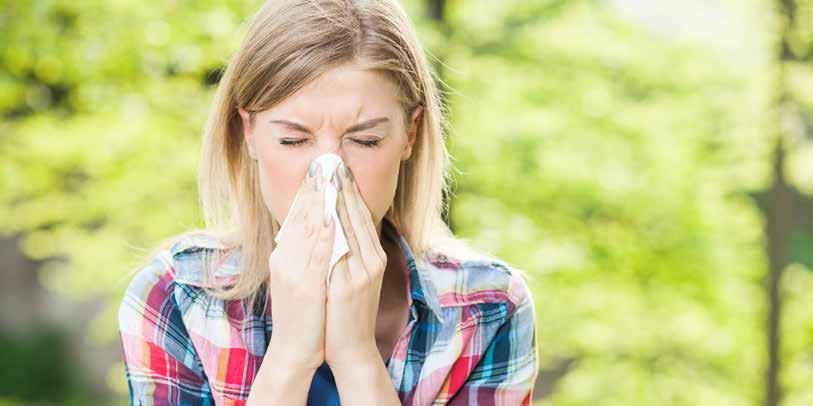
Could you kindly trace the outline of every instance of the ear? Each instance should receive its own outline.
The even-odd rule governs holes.
[[[238,112],[241,118],[244,138],[249,154],[251,158],[257,160],[256,155],[254,150],[253,139],[251,135],[251,128],[250,115],[242,106],[238,107]]]
[[[402,155],[401,160],[406,160],[410,158],[412,151],[413,146],[417,136],[417,132],[421,123],[422,114],[423,110],[423,106],[419,105],[413,111],[411,115],[410,122],[410,127],[407,133],[408,139],[406,144]]]

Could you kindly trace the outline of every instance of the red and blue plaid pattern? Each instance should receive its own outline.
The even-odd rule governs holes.
[[[434,250],[416,259],[395,225],[385,219],[397,236],[407,261],[410,314],[406,328],[395,347],[387,368],[402,404],[417,405],[444,404],[453,405],[529,405],[538,368],[534,303],[523,276],[502,262],[492,260],[451,258]],[[196,235],[184,237],[138,272],[128,286],[119,309],[119,329],[131,402],[135,405],[244,405],[270,340],[272,329],[271,310],[262,299],[260,309],[251,310],[245,301],[224,301],[205,294],[201,271],[206,258],[219,258],[214,273],[214,282],[234,280],[238,271],[240,251],[224,247],[211,237]]]

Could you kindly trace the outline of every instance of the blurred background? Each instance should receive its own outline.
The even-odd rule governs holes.
[[[813,157],[813,0],[410,0],[404,2],[444,83],[451,121],[449,147],[459,171],[449,221],[457,235],[529,272],[536,305],[541,369],[533,397],[537,405],[813,405]],[[58,1],[0,0],[0,405],[127,404],[127,389],[117,332],[117,309],[131,269],[156,242],[201,224],[195,181],[201,132],[224,64],[235,49],[259,1]]]

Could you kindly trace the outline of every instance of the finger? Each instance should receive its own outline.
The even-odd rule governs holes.
[[[343,189],[339,189],[339,196],[337,196],[337,211],[343,224],[343,228],[350,251],[346,257],[346,259],[340,262],[346,262],[343,266],[345,279],[349,282],[355,279],[369,278],[370,276],[366,268],[361,250],[359,246],[358,235],[355,229],[353,228],[344,198],[341,195]],[[336,183],[341,185],[340,174],[336,178]]]
[[[368,228],[364,226],[363,215],[369,211],[359,197],[358,186],[349,170],[345,166],[346,174],[345,179],[344,197],[347,210],[359,247],[359,251],[366,265],[365,269],[373,265],[370,261],[373,258],[380,258],[377,253],[374,247],[374,238],[375,232],[370,232]]]
[[[331,221],[326,227],[323,222],[319,230],[315,245],[310,255],[309,263],[307,269],[317,269],[321,283],[325,283],[327,268],[330,260],[335,232],[335,222]]]
[[[287,218],[292,219],[302,219],[303,217],[307,201],[306,197],[311,189],[312,191],[315,178],[308,175],[311,172],[307,169],[298,188],[288,214]]]
[[[305,211],[306,215],[305,228],[307,232],[306,236],[311,243],[312,247],[316,245],[317,241],[325,226],[324,221],[324,185],[321,185],[322,179],[321,170],[317,164],[316,172],[313,178],[313,187],[307,193],[308,202]]]
[[[312,226],[310,220],[312,216],[309,212],[309,207],[313,204],[314,192],[316,181],[316,176],[309,176],[308,172],[305,173],[304,179],[301,183],[293,203],[286,221],[293,223],[297,226],[292,226],[286,225],[286,230],[289,228],[295,229],[294,233],[296,233],[299,237],[304,238],[315,236],[317,229]],[[311,172],[315,175],[317,172]]]
[[[279,221],[279,227],[276,231],[275,240],[278,239],[280,244],[286,241],[294,235],[298,235],[296,228],[298,228],[291,225],[301,223],[302,213],[303,212],[302,205],[304,198],[301,187],[299,192],[295,195],[284,218]],[[306,179],[303,183],[304,185],[307,181]]]
[[[365,203],[360,193],[360,190],[351,173],[349,178],[351,179],[353,187],[350,188],[352,192],[350,197],[355,201],[355,205],[359,210],[360,217],[365,228],[373,242],[380,240],[380,238],[377,233],[375,225],[372,219],[372,215],[369,209]]]
[[[335,283],[349,283],[351,279],[351,276],[348,265],[348,258],[349,257],[345,256],[336,263],[330,278],[329,287],[338,287]]]
[[[375,244],[379,244],[374,225],[370,228],[365,222],[372,223],[371,216],[361,197],[357,187],[357,183],[353,181],[352,174],[345,165],[346,173],[350,176],[344,176],[342,180],[342,193],[349,217],[357,239],[361,256],[367,261],[374,259],[381,261],[384,260]],[[374,265],[374,263],[364,263],[368,266]]]
[[[275,232],[283,234],[279,236],[279,241],[274,250],[275,253],[280,247],[289,246],[301,248],[308,256],[304,256],[294,259],[299,265],[303,267],[307,265],[307,259],[312,251],[312,244],[308,243],[307,235],[311,233],[307,228],[313,228],[306,225],[305,218],[306,210],[311,200],[311,189],[312,191],[315,177],[310,177],[306,171],[298,189],[291,204],[284,220],[285,228],[280,228]]]
[[[342,185],[337,196],[337,211],[350,251],[349,255],[354,256],[360,256],[361,254],[360,248],[357,239],[356,235],[352,226],[350,218],[345,201],[343,196],[345,188]],[[337,179],[338,184],[342,184],[341,179]],[[341,174],[335,177],[337,178],[341,178]]]

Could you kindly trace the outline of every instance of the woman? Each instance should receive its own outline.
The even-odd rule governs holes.
[[[529,404],[538,365],[533,301],[520,271],[495,258],[478,254],[454,237],[442,221],[444,189],[448,191],[449,160],[443,140],[443,112],[428,64],[407,14],[396,1],[316,0],[269,1],[258,13],[221,79],[204,136],[199,187],[207,229],[190,231],[167,242],[131,280],[119,310],[119,327],[132,404],[257,405],[284,404],[413,404]],[[329,257],[338,226],[344,234],[350,251],[340,258],[327,281]],[[325,154],[338,154],[342,162],[335,176],[323,180],[314,159]],[[325,216],[324,190],[331,186],[337,190],[338,223]],[[278,245],[274,242],[284,221]]]

